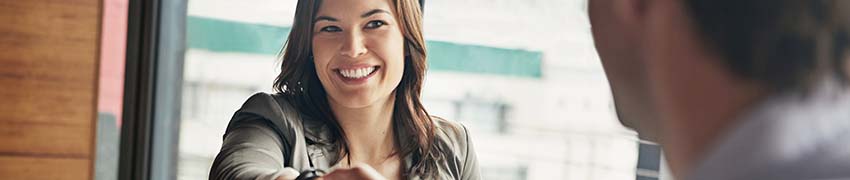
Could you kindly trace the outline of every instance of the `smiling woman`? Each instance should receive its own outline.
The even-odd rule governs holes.
[[[426,66],[425,42],[421,30],[421,8],[415,0],[342,0],[324,3],[320,0],[299,0],[296,9],[295,18],[288,41],[282,51],[281,71],[274,83],[277,94],[255,94],[236,112],[227,128],[222,148],[216,158],[210,173],[210,179],[295,179],[302,171],[301,176],[320,174],[333,168],[323,179],[479,179],[477,160],[465,126],[429,115],[422,105],[420,97]]]

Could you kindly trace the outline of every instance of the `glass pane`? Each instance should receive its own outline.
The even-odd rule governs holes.
[[[637,139],[633,133],[621,127],[612,111],[612,102],[603,70],[594,49],[584,0],[503,1],[499,0],[462,0],[458,1],[428,1],[424,18],[426,38],[431,40],[428,48],[431,67],[424,89],[424,100],[431,113],[462,122],[469,126],[477,150],[484,179],[635,179],[635,165],[637,158]]]
[[[431,114],[461,122],[469,128],[476,148],[484,179],[633,179],[637,178],[638,141],[634,133],[623,128],[616,119],[606,79],[594,49],[584,0],[545,0],[523,1],[489,0],[426,0],[424,30],[427,42],[429,67],[422,96],[425,106]],[[256,92],[272,92],[271,85],[278,72],[277,54],[290,30],[296,0],[189,1],[187,24],[187,48],[184,75],[183,101],[178,170],[178,180],[206,180],[212,161],[220,149],[223,132],[232,115],[250,95]]]
[[[276,55],[288,34],[293,15],[296,0],[251,0],[241,1],[219,0],[208,0],[204,1],[189,1],[186,23],[187,50],[185,55],[182,117],[181,124],[177,178],[183,180],[207,180],[213,159],[221,147],[223,133],[233,113],[255,92],[271,92],[271,85],[278,71],[276,67]]]

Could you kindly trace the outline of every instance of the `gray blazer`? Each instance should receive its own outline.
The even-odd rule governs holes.
[[[257,93],[248,99],[244,104],[234,115],[230,122],[224,135],[222,147],[212,166],[209,179],[213,180],[226,179],[254,179],[271,180],[280,175],[279,171],[285,167],[291,167],[299,171],[310,168],[310,159],[315,167],[313,168],[327,171],[332,165],[332,161],[337,159],[338,150],[334,145],[326,126],[321,121],[313,120],[299,112],[285,98],[278,94]],[[434,117],[437,132],[436,141],[446,152],[444,162],[438,162],[438,179],[455,179],[459,180],[480,179],[476,155],[465,127],[461,124]],[[412,156],[404,157],[405,173],[411,168]],[[414,179],[422,179],[414,176],[407,178]]]

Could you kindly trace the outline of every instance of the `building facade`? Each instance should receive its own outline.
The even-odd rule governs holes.
[[[469,128],[485,179],[636,179],[639,143],[634,133],[622,127],[616,119],[606,79],[594,49],[584,0],[542,0],[520,1],[494,0],[432,0],[425,3],[425,36],[427,41],[429,67],[422,95],[424,104],[431,114],[463,123]],[[221,137],[232,114],[254,92],[272,92],[271,85],[279,70],[277,54],[288,33],[296,0],[250,0],[235,2],[224,0],[209,0],[204,2],[190,1],[187,22],[188,50],[186,54],[178,179],[206,179],[211,163],[221,144]]]

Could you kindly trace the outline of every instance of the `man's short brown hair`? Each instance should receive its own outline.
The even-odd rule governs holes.
[[[850,0],[685,0],[685,7],[693,17],[696,26],[705,40],[725,57],[725,63],[736,75],[763,83],[773,90],[786,90],[791,89],[806,90],[815,79],[827,76],[835,77],[843,82],[847,82],[848,76],[847,56],[850,48]]]

